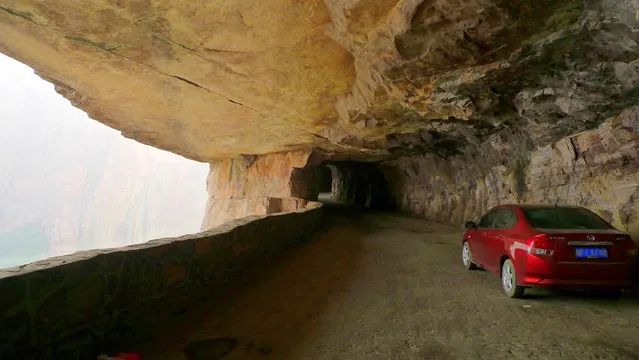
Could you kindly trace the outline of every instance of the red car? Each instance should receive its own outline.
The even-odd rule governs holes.
[[[637,254],[637,247],[629,235],[618,230],[594,213],[584,207],[541,205],[502,205],[492,209],[482,216],[478,223],[467,222],[462,247],[462,258],[465,268],[469,270],[480,267],[500,277],[503,289],[507,296],[514,298],[521,297],[527,287],[568,287],[601,288],[616,291],[628,285],[630,269]]]

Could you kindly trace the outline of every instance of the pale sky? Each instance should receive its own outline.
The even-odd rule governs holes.
[[[51,256],[56,256],[93,248],[116,247],[147,241],[155,238],[176,236],[199,231],[207,197],[206,188],[207,165],[124,138],[119,132],[89,118],[86,113],[72,106],[69,101],[54,91],[53,85],[38,77],[31,68],[0,53],[0,268],[18,265]]]

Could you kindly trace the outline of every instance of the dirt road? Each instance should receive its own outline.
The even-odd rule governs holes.
[[[225,345],[224,340],[198,344],[193,341],[228,337],[227,345],[236,345],[224,360],[257,359],[630,359],[639,359],[639,299],[629,297],[614,300],[575,293],[532,291],[529,298],[521,300],[507,299],[502,293],[498,279],[483,271],[465,272],[460,262],[460,232],[420,220],[390,215],[360,215],[348,213],[331,217],[325,230],[309,242],[286,254],[268,267],[257,279],[221,302],[214,302],[190,309],[184,316],[168,326],[163,336],[139,349],[149,359],[188,359],[182,351],[190,342],[191,356],[198,360],[221,358],[213,354]]]

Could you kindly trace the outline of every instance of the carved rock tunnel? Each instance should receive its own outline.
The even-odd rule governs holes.
[[[50,330],[43,341],[53,345],[56,317],[18,304],[32,283],[45,284],[56,278],[71,290],[50,288],[37,299],[53,310],[76,289],[95,285],[84,270],[110,265],[94,290],[112,296],[124,309],[145,293],[135,291],[137,285],[155,298],[208,279],[229,279],[228,270],[273,255],[281,239],[296,239],[319,224],[318,211],[313,201],[330,187],[333,200],[358,207],[397,211],[434,221],[458,225],[503,202],[564,203],[587,206],[615,225],[639,238],[639,2],[602,0],[574,1],[465,1],[359,0],[310,2],[270,1],[181,2],[168,0],[93,2],[10,0],[0,3],[0,51],[33,67],[40,76],[55,84],[56,90],[97,120],[138,141],[210,164],[208,199],[200,236],[116,253],[102,254],[44,271],[3,275],[0,285],[15,290],[4,305],[7,323],[20,325],[16,351],[38,346],[33,321]],[[89,298],[82,310],[108,324],[124,312]],[[79,315],[70,312],[74,333],[95,334]],[[210,254],[211,246],[219,251],[223,261]],[[155,281],[132,284],[147,275]]]
[[[245,216],[270,214],[305,208],[309,201],[317,201],[321,194],[332,202],[364,209],[385,210],[391,211],[395,209],[389,185],[377,162],[345,160],[333,160],[318,152],[298,152],[294,153],[271,154],[261,157],[256,157],[254,161],[234,160],[219,161],[211,164],[211,172],[207,182],[210,196],[204,221],[203,230],[207,230],[231,220]]]
[[[362,0],[302,2],[293,7],[285,0],[257,4],[236,0],[224,2],[124,1],[89,3],[57,1],[9,0],[0,6],[0,51],[34,68],[39,75],[54,84],[57,91],[97,120],[138,141],[212,165],[208,181],[209,199],[202,227],[206,230],[232,219],[303,208],[317,192],[308,169],[321,163],[374,162],[387,181],[391,202],[397,210],[429,219],[459,224],[496,204],[510,202],[563,202],[587,206],[635,236],[639,235],[638,172],[639,36],[638,1],[538,1],[465,1]],[[345,186],[343,198],[365,204],[376,199]],[[359,172],[344,171],[343,178],[358,184]]]

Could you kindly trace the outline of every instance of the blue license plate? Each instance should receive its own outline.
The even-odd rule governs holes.
[[[577,247],[575,250],[576,258],[580,259],[587,258],[608,258],[608,253],[607,248],[593,248]]]

